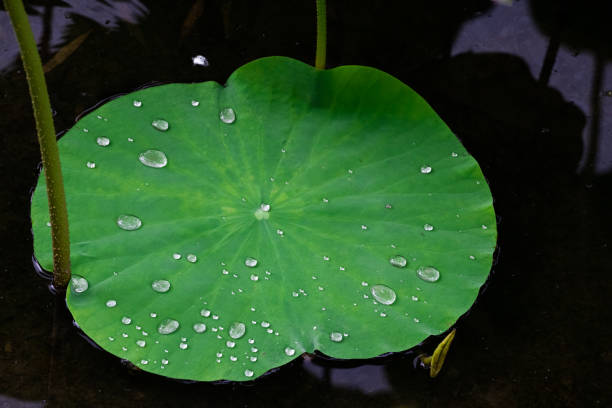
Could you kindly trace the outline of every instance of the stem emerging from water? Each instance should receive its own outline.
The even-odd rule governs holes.
[[[47,189],[51,226],[53,253],[53,283],[56,288],[65,288],[70,280],[70,251],[67,210],[60,162],[49,98],[40,58],[35,40],[33,36],[23,4],[21,0],[4,0],[4,4],[8,13],[17,37],[31,97],[39,142]]]
[[[315,68],[320,69],[325,69],[326,55],[326,44],[327,40],[326,25],[326,0],[316,0],[317,22],[317,38],[316,49]]]

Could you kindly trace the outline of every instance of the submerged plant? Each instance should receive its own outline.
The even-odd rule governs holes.
[[[400,81],[376,69],[351,65],[324,71],[324,60],[317,59],[317,68],[281,56],[252,61],[234,72],[223,87],[215,82],[167,85],[144,89],[108,102],[80,119],[59,142],[66,178],[67,200],[71,223],[73,277],[67,295],[67,305],[83,331],[103,348],[145,370],[176,379],[248,381],[315,349],[335,358],[368,358],[413,347],[428,336],[443,333],[471,306],[490,269],[496,234],[491,194],[477,163],[425,101]],[[53,259],[48,223],[45,179],[41,176],[31,204],[36,258],[48,269]],[[432,359],[445,356],[452,334]],[[438,373],[440,363],[424,359]]]

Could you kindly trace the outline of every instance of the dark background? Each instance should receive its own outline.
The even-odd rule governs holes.
[[[554,0],[515,1],[511,8],[485,0],[438,2],[426,0],[396,1],[328,0],[328,67],[350,64],[370,65],[392,74],[419,92],[437,111],[480,164],[493,192],[499,232],[498,252],[489,284],[467,316],[460,320],[457,334],[440,377],[431,380],[425,371],[413,368],[414,352],[353,364],[329,362],[307,356],[249,384],[186,384],[132,370],[115,357],[90,345],[75,329],[61,299],[52,295],[33,267],[28,203],[40,160],[27,86],[8,19],[0,10],[0,244],[2,259],[0,278],[0,407],[68,407],[99,406],[128,407],[220,406],[231,407],[589,407],[612,406],[611,253],[607,242],[611,225],[610,192],[612,188],[612,88],[610,10],[591,3]],[[192,0],[179,2],[126,0],[39,0],[26,2],[44,63],[81,34],[85,40],[46,75],[58,131],[71,127],[79,113],[105,99],[154,82],[224,81],[238,66],[262,56],[285,55],[313,64],[315,41],[314,1],[250,1]],[[207,68],[192,65],[191,56],[203,53],[211,63]],[[432,343],[420,347],[431,352]]]

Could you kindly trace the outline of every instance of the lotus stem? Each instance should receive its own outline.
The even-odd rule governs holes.
[[[326,57],[326,44],[327,40],[326,25],[326,0],[316,0],[317,26],[316,58],[315,59],[315,68],[320,69],[325,69]]]
[[[46,182],[50,216],[53,254],[53,284],[56,289],[66,288],[70,280],[70,249],[67,210],[58,148],[48,92],[39,53],[23,4],[21,0],[4,0],[5,9],[8,13],[18,41],[31,97]]]

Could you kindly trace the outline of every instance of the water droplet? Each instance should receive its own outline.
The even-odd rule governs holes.
[[[218,320],[219,318],[219,316],[218,315],[214,315],[213,313],[212,318],[214,320]]]
[[[137,340],[136,343],[138,346],[142,348],[146,346],[146,342],[143,340]]]
[[[111,342],[115,340],[115,338],[110,336],[108,338],[110,342],[111,340]]]
[[[295,349],[294,349],[290,347],[286,347],[284,351],[287,356],[293,356],[295,353]]]
[[[139,229],[142,225],[142,221],[138,217],[131,215],[123,214],[125,215],[120,215],[117,219],[117,225],[122,229],[127,231],[131,231]]]
[[[472,255],[470,255],[469,258],[471,260],[475,260],[476,258]]]
[[[365,225],[361,225],[361,229],[365,231],[366,230],[369,228]]]
[[[193,65],[198,66],[207,67],[209,66],[209,62],[206,57],[205,57],[202,55],[197,55],[193,57],[192,56],[192,61]]]
[[[141,364],[146,365],[148,364],[148,360],[143,360],[145,359],[141,360]]]
[[[282,237],[283,235],[284,237],[284,233],[281,229],[277,229],[276,231],[278,235]]]
[[[364,281],[362,281],[361,284],[363,286],[368,286],[368,283]]]
[[[179,345],[179,348],[183,350],[187,349],[188,348],[188,344],[183,342],[182,341]]]
[[[411,298],[413,301],[418,301],[418,297],[417,297],[413,295]]]
[[[91,169],[92,169],[96,168],[96,166],[95,162],[87,161],[86,164],[87,167]]]
[[[248,369],[247,368],[244,372],[244,374],[245,376],[250,378],[251,377],[255,374],[254,373],[252,370]]]
[[[172,255],[173,259],[177,260],[181,259],[182,255],[181,257],[181,254],[177,253],[175,253]]]
[[[166,365],[170,362],[166,359],[162,359],[161,362],[163,365]]]
[[[245,260],[245,265],[252,268],[257,266],[258,262],[258,260],[256,259],[251,257],[247,257]]]
[[[266,321],[262,321],[261,324],[262,327],[267,328],[270,326],[270,323]]]
[[[237,361],[237,357],[232,355],[231,357],[230,355],[230,360],[233,362]]]
[[[438,281],[440,277],[440,272],[435,268],[430,266],[424,267],[422,266],[417,269],[417,273],[418,277],[427,282],[434,282]]]
[[[230,327],[229,333],[230,337],[234,339],[238,339],[244,336],[246,329],[245,324],[240,322],[234,322]]]
[[[142,101],[138,100],[134,100],[133,102],[133,106],[136,107],[141,107],[142,105]]]
[[[155,119],[157,120],[153,120],[152,123],[151,123],[154,128],[160,131],[167,131],[169,127],[169,123],[165,120],[161,119]]]
[[[248,359],[252,362],[256,362],[258,358],[256,356],[252,356]]]
[[[206,331],[206,325],[203,323],[197,323],[193,325],[193,330],[197,333],[202,333]]]
[[[453,157],[458,157],[458,154],[456,152],[452,152],[451,155]]]
[[[113,299],[106,301],[106,306],[110,308],[111,308],[115,307],[117,303],[116,300],[111,300]]]
[[[236,119],[236,117],[235,113],[233,109],[228,107],[221,110],[219,115],[222,122],[229,124],[234,123]]]
[[[330,257],[328,256],[323,256],[323,260],[325,261],[329,261],[330,259]]]
[[[482,226],[481,224],[481,228],[485,230],[488,228],[487,226],[483,224]]]
[[[271,208],[270,204],[262,203],[260,206],[261,210],[265,212],[269,212]]]
[[[156,168],[162,168],[166,166],[168,162],[166,155],[162,151],[154,150],[150,149],[140,153],[138,157],[140,162],[144,165],[149,167]]]
[[[130,137],[127,138],[128,142],[134,142],[134,139]]]
[[[254,339],[250,338],[249,337],[248,342],[250,344],[252,344],[256,341]]]
[[[153,290],[159,293],[165,293],[169,291],[171,286],[169,281],[165,280],[157,280],[151,283],[153,284],[151,285]]]
[[[423,174],[430,174],[432,172],[432,168],[429,166],[423,166],[422,168],[421,166],[420,172]]]
[[[234,342],[230,340],[229,340],[227,341],[226,342],[226,346],[229,348],[234,348],[235,346],[235,342]]]
[[[83,128],[83,132],[87,133],[90,131],[86,128]]]
[[[380,313],[380,317],[386,317],[387,316],[386,313],[382,312]]]
[[[200,315],[204,317],[209,317],[211,313],[211,311],[207,309],[203,309],[200,311]]]
[[[396,255],[396,256],[391,257],[389,261],[391,265],[396,266],[394,267],[402,268],[406,266],[407,264],[407,259],[404,257],[400,255]]]
[[[199,106],[200,102],[196,100],[192,100],[191,103],[192,106],[195,107]]]
[[[323,203],[327,203],[330,201],[326,198],[324,198],[322,199]]]
[[[386,305],[390,305],[394,303],[396,299],[396,294],[394,290],[384,285],[375,285],[371,287],[371,293],[376,300],[381,303]]]
[[[71,290],[77,293],[81,293],[85,292],[88,288],[88,281],[83,277],[79,275],[73,274],[71,278]]]
[[[157,313],[152,312],[151,314],[150,312],[150,316],[151,318],[155,318],[157,317]]]
[[[421,321],[417,318],[415,318],[413,319],[415,323],[419,323]]]
[[[170,334],[174,332],[178,329],[180,325],[179,322],[173,319],[166,319],[162,321],[158,327],[158,332],[165,335]]]
[[[343,340],[343,336],[342,333],[336,332],[331,332],[330,335],[330,339],[334,342],[340,342]]]
[[[109,145],[110,143],[110,139],[107,137],[99,137],[96,139],[96,143],[100,146],[105,147]]]
[[[128,325],[131,324],[132,320],[132,319],[126,316],[125,316],[123,317],[122,317],[121,321],[124,325]]]
[[[391,204],[387,204],[386,203],[385,208],[390,209],[392,208],[392,205]]]
[[[250,280],[254,281],[258,281],[259,279],[259,277],[257,275],[253,274],[251,274],[250,279]]]
[[[425,231],[432,231],[434,229],[433,225],[429,224],[424,224],[424,227],[423,227]]]

